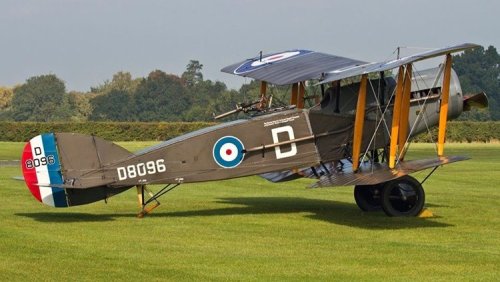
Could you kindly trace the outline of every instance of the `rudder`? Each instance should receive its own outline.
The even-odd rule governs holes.
[[[33,196],[39,201],[47,205],[55,207],[68,207],[68,202],[63,188],[54,187],[49,185],[63,184],[63,180],[61,170],[58,153],[56,148],[54,134],[50,133],[36,136],[29,141],[25,146],[23,152],[21,164],[24,177],[26,183]]]
[[[66,207],[85,204],[108,198],[129,189],[131,187],[115,187],[111,188],[105,185],[97,185],[89,187],[69,188],[63,188],[62,186],[88,172],[99,168],[109,163],[133,155],[129,151],[111,142],[92,136],[70,133],[47,133],[32,138],[24,147],[21,164],[25,181],[32,195],[40,202],[53,207]]]

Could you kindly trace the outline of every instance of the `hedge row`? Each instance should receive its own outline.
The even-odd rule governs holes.
[[[144,141],[155,140],[159,141],[169,139],[183,134],[192,131],[215,124],[206,122],[174,122],[166,123],[162,122],[158,123],[124,122],[96,122],[74,123],[50,122],[37,123],[33,122],[0,122],[0,141],[8,141],[25,142],[29,140],[33,137],[42,133],[53,132],[72,132],[98,136],[107,140],[120,141]]]
[[[453,121],[448,123],[446,135],[446,142],[453,142],[468,143],[472,142],[488,142],[500,140],[500,122],[489,121],[489,122],[454,121]],[[431,131],[433,139],[432,141],[428,133],[423,133],[414,138],[414,142],[436,142],[438,128],[434,127]]]
[[[119,141],[133,141],[166,140],[183,134],[192,131],[215,124],[216,123],[199,122],[143,123],[115,122],[97,122],[75,123],[44,123],[22,122],[0,122],[0,141],[11,141],[24,142],[39,134],[49,132],[74,132],[91,135],[95,135],[108,140]],[[455,121],[449,123],[447,134],[447,142],[488,142],[496,140],[500,140],[500,122],[459,122]],[[415,138],[415,142],[431,142],[429,135],[426,133],[420,135]],[[432,136],[437,136],[437,128],[433,128]]]

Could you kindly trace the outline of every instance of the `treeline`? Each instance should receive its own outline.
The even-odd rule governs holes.
[[[204,80],[201,70],[203,66],[197,61],[190,61],[185,72],[180,76],[166,73],[160,70],[153,71],[145,78],[133,78],[129,72],[117,72],[110,81],[106,81],[101,85],[91,88],[89,92],[67,92],[63,81],[54,74],[36,76],[28,79],[24,84],[10,88],[4,87],[0,88],[0,120],[9,121],[29,121],[44,122],[67,121],[81,122],[90,121],[134,121],[139,122],[162,121],[208,121],[213,120],[213,114],[230,110],[235,108],[236,103],[243,101],[246,93],[234,90],[229,90],[224,83]]]
[[[75,122],[98,121],[155,122],[166,121],[213,121],[213,115],[218,114],[234,109],[237,103],[253,101],[259,97],[259,83],[255,81],[242,85],[239,90],[230,90],[223,82],[204,80],[202,72],[203,65],[195,60],[191,60],[181,75],[168,74],[160,70],[154,70],[147,77],[133,78],[129,72],[117,72],[110,80],[92,88],[87,92],[67,92],[64,82],[54,74],[42,75],[29,78],[24,84],[12,87],[0,87],[0,121],[28,121],[43,122],[70,121]],[[500,56],[492,45],[486,49],[482,47],[454,56],[454,68],[459,76],[464,94],[470,94],[483,91],[489,96],[490,108],[485,110],[474,110],[461,116],[461,120],[500,120]],[[268,87],[273,97],[273,105],[283,105],[287,104],[290,91],[289,87],[272,86]],[[308,87],[306,96],[319,95],[320,89],[312,83]],[[306,106],[311,105],[314,100],[308,100]],[[237,117],[232,115],[229,119]]]
[[[149,141],[153,140],[160,141],[166,140],[199,129],[216,124],[211,122],[151,122],[147,123],[143,122],[55,122],[0,122],[0,141],[25,142],[29,140],[34,136],[44,133],[51,132],[72,132],[98,136],[107,140],[116,141]],[[500,140],[500,122],[492,122],[452,121],[448,123],[447,132],[447,142],[491,142]],[[434,128],[432,133],[423,133],[414,138],[414,142],[429,143],[436,142],[437,128]]]
[[[461,143],[482,142],[484,143],[500,141],[500,121],[485,121],[481,122],[473,121],[451,121],[447,124],[446,135],[446,142],[457,142]],[[432,143],[436,142],[436,137],[438,134],[438,127],[433,127],[430,132],[425,132],[420,134],[413,139],[414,142],[425,143]]]

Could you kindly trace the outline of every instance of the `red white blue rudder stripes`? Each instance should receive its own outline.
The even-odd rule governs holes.
[[[54,187],[63,184],[63,180],[55,136],[53,133],[35,136],[25,146],[22,157],[21,165],[25,181],[32,195],[39,201],[47,205],[55,207],[68,207],[68,202],[65,189]]]

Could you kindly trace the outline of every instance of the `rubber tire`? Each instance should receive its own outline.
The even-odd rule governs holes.
[[[378,211],[382,210],[381,200],[381,196],[383,188],[383,182],[382,184],[370,185],[356,185],[354,188],[354,198],[357,205],[360,209],[366,212],[371,212]]]
[[[423,209],[425,202],[425,194],[422,185],[414,178],[408,175],[396,179],[385,183],[382,193],[382,208],[387,215],[392,217],[417,216]],[[407,195],[411,197],[409,200],[402,199],[402,190],[406,191]]]

